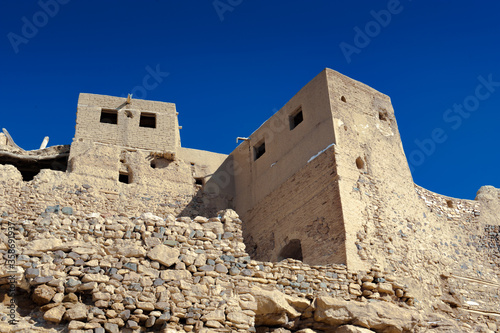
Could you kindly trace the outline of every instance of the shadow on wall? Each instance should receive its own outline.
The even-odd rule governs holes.
[[[277,262],[278,260],[278,262],[284,259],[289,258],[290,258],[302,261],[303,259],[302,249],[301,245],[301,241],[298,239],[293,239],[286,244],[281,250],[278,256]]]
[[[203,178],[193,178],[193,186],[195,186],[196,192],[189,204],[178,214],[178,217],[186,216],[193,217],[200,215],[210,217],[216,217],[218,211],[230,208],[233,209],[233,200],[235,193],[234,177],[237,170],[234,164],[234,160],[232,156],[228,156],[218,169],[214,173]]]
[[[53,156],[39,156],[21,155],[5,152],[0,152],[0,164],[7,165],[12,165],[17,168],[20,172],[24,181],[30,181],[43,169],[47,169],[65,172],[67,170],[68,160],[68,152],[63,152]]]

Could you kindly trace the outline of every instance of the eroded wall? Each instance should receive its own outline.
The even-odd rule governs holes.
[[[175,104],[162,102],[133,99],[128,105],[125,98],[81,93],[79,97],[77,115],[75,135],[75,143],[82,139],[125,147],[162,151],[175,151],[180,145],[180,135]],[[155,128],[140,126],[141,113],[155,116],[156,120]],[[117,124],[101,122],[101,115],[103,111],[117,111]]]
[[[327,89],[325,72],[322,72],[304,87],[274,115],[249,136],[249,140],[242,142],[231,154],[233,161],[235,172],[234,180],[236,193],[234,204],[235,208],[243,217],[265,197],[278,187],[307,163],[310,158],[334,142],[334,135],[331,122],[331,115]],[[303,121],[294,128],[290,128],[290,119],[298,110],[302,111]],[[255,150],[261,143],[265,143],[265,153],[256,160],[255,156]]]
[[[345,242],[345,231],[338,188],[338,178],[335,165],[335,151],[333,146],[308,163],[262,200],[247,214],[243,229],[247,250],[252,257],[258,260],[279,261],[289,256],[302,260],[308,264],[346,263]]]
[[[402,146],[393,109],[389,97],[364,84],[354,80],[327,68],[328,83],[336,140],[337,166],[340,179],[339,184],[346,235],[347,262],[349,266],[361,269],[371,264],[365,262],[356,243],[358,234],[370,228],[383,228],[384,220],[391,220],[396,213],[408,216],[416,216],[421,213],[423,208],[418,202],[414,191],[412,178]]]

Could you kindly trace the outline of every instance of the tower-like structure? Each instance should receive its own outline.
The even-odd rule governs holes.
[[[375,216],[382,207],[390,207],[394,209],[403,205],[401,200],[395,201],[393,197],[402,198],[411,197],[409,206],[414,205],[415,194],[414,185],[402,146],[392,106],[389,97],[363,84],[330,69],[325,69],[295,95],[289,102],[235,149],[230,155],[234,169],[232,185],[224,187],[234,195],[234,207],[244,222],[244,233],[247,249],[256,259],[277,261],[290,256],[312,264],[345,263],[354,268],[363,266],[356,243],[358,231],[368,228],[367,224],[379,223]]]

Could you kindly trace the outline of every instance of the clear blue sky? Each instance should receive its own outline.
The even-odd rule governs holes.
[[[37,149],[46,134],[50,137],[49,145],[70,144],[73,138],[78,94],[82,92],[122,96],[134,90],[138,98],[176,103],[180,116],[182,146],[230,154],[236,146],[235,137],[249,135],[326,66],[371,86],[392,98],[406,153],[414,166],[413,175],[416,183],[436,192],[462,198],[473,198],[481,185],[489,184],[500,188],[499,161],[500,83],[500,3],[495,1],[403,0],[399,1],[276,1],[248,0],[192,1],[137,1],[51,0],[33,1],[3,0],[0,15],[0,95],[1,99],[0,126],[8,129],[18,144],[25,149]],[[147,91],[143,85],[143,79],[151,69],[161,71],[156,86],[152,80]],[[440,140],[433,139],[432,132],[441,128]]]

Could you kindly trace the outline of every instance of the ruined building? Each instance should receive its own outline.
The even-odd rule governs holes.
[[[110,257],[115,253],[131,258],[130,264],[147,266],[139,273],[158,277],[177,260],[182,262],[174,268],[187,282],[204,275],[206,285],[221,283],[231,296],[247,303],[246,294],[263,295],[243,289],[257,284],[272,291],[302,297],[305,303],[286,299],[295,310],[283,310],[271,318],[257,305],[240,308],[252,319],[240,324],[231,314],[236,310],[227,305],[224,319],[216,319],[220,326],[208,317],[199,317],[194,321],[187,315],[195,302],[176,312],[183,301],[171,305],[172,327],[203,325],[222,332],[230,327],[244,331],[254,326],[288,327],[294,331],[313,325],[319,332],[342,325],[315,315],[316,324],[306,315],[326,306],[310,301],[316,297],[325,296],[363,301],[370,299],[408,305],[429,313],[436,312],[462,320],[464,327],[477,325],[495,332],[500,301],[500,190],[490,186],[481,187],[474,201],[448,197],[428,191],[414,184],[402,145],[393,108],[388,96],[330,69],[325,69],[306,85],[286,104],[228,155],[182,147],[175,104],[81,93],[78,101],[75,137],[71,145],[23,151],[6,132],[0,136],[0,181],[10,186],[14,194],[8,197],[9,189],[4,189],[0,209],[7,218],[15,205],[30,208],[18,216],[34,223],[47,223],[47,212],[35,198],[50,205],[49,213],[57,213],[60,207],[77,205],[82,217],[74,217],[74,224],[84,221],[67,239],[96,241]],[[161,243],[180,251],[169,265],[149,253],[146,264],[139,260]],[[207,252],[220,251],[196,264],[185,258],[201,256],[202,252],[191,253],[193,246]],[[71,248],[55,242],[56,246],[44,248],[44,253],[69,252]],[[235,210],[240,219],[226,212],[209,222],[199,216],[213,216],[228,208]],[[86,227],[86,223],[105,225],[110,234]],[[122,267],[123,259],[99,259],[114,267]],[[32,239],[53,239],[54,235],[40,231]],[[242,225],[220,227],[225,217]],[[119,246],[144,248],[131,255]],[[87,292],[104,286],[81,290],[71,287],[64,292]],[[210,273],[217,262],[227,268]],[[359,324],[380,333],[384,329]],[[163,279],[170,288],[175,278]],[[89,197],[83,203],[77,198],[82,195]],[[26,256],[43,250],[30,249]],[[238,275],[245,266],[249,273]],[[76,277],[81,268],[72,268]],[[122,296],[106,291],[113,298]],[[59,279],[69,281],[62,273]]]

